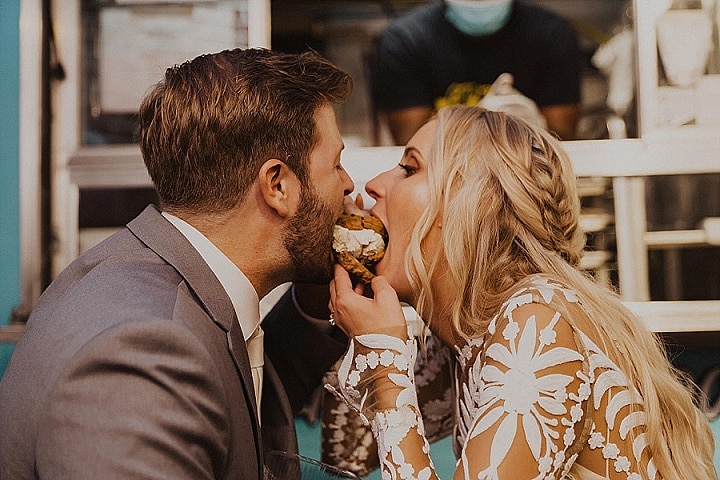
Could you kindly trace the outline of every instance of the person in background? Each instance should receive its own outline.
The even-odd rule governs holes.
[[[609,289],[578,269],[585,238],[578,225],[580,207],[571,163],[554,136],[511,115],[475,107],[445,107],[412,137],[397,167],[368,182],[366,192],[377,201],[369,212],[382,220],[390,234],[385,255],[376,268],[378,276],[372,281],[372,298],[363,295],[363,285],[352,286],[348,273],[337,265],[330,290],[333,319],[352,339],[338,370],[339,395],[369,423],[377,440],[384,478],[436,479],[415,394],[413,367],[416,354],[399,301],[412,304],[433,333],[456,353],[457,369],[455,450],[458,460],[454,478],[493,479],[527,478],[602,479],[717,479],[713,464],[714,442],[707,420],[693,400],[690,382],[672,367],[660,342]]]
[[[314,53],[288,55],[261,49],[235,49],[201,56],[167,70],[164,79],[150,90],[138,111],[141,152],[163,210],[150,206],[123,229],[72,262],[44,292],[32,313],[0,385],[0,479],[264,479],[265,453],[274,450],[297,453],[292,399],[302,405],[306,400],[287,390],[262,349],[277,342],[292,350],[298,371],[317,372],[316,386],[347,345],[308,324],[260,325],[259,299],[281,282],[328,282],[332,274],[332,226],[343,211],[343,198],[355,187],[340,163],[343,146],[332,106],[346,99],[352,88],[351,77]]]
[[[439,108],[454,104],[477,105],[502,74],[509,74],[515,89],[535,103],[545,119],[548,129],[564,140],[574,140],[581,102],[580,81],[581,61],[577,33],[564,18],[542,8],[515,0],[436,0],[402,15],[393,21],[379,37],[376,50],[370,61],[371,94],[375,110],[385,118],[394,142],[404,146],[410,138]]]

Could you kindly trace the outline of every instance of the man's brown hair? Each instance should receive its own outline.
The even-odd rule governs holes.
[[[352,89],[352,80],[348,75],[314,52],[286,54],[263,49],[235,49],[202,56],[167,69],[164,80],[153,87],[142,102],[139,113],[139,133],[142,155],[163,206],[189,210],[197,213],[219,211],[231,208],[241,201],[266,160],[276,158],[286,162],[303,184],[307,184],[308,155],[318,140],[314,119],[315,110],[325,104],[336,104],[346,100]]]

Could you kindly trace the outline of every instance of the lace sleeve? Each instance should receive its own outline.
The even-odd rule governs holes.
[[[501,320],[491,326],[484,350],[474,358],[466,358],[465,380],[460,393],[460,411],[468,428],[458,467],[462,478],[485,479],[512,478],[561,478],[570,468],[576,457],[573,446],[583,431],[587,403],[590,393],[590,381],[584,356],[570,324],[553,308],[545,304],[529,303],[519,306],[510,306]]]
[[[437,478],[429,454],[429,445],[425,437],[414,381],[413,367],[417,351],[414,339],[404,340],[389,335],[369,334],[355,337],[350,342],[349,348],[338,370],[339,394],[353,409],[357,410],[364,422],[370,425],[378,445],[378,454],[383,472],[393,478],[408,480]]]
[[[584,430],[585,410],[590,394],[591,385],[586,362],[572,327],[556,310],[544,304],[529,303],[509,307],[501,321],[492,324],[487,343],[473,342],[479,349],[469,346],[462,351],[463,376],[459,393],[461,422],[467,427],[455,478],[489,479],[510,478],[559,478],[570,469],[575,459],[576,439]],[[416,349],[415,342],[386,335],[373,334],[359,336],[353,339],[338,371],[339,393],[372,429],[377,442],[383,477],[407,480],[437,478],[432,463],[417,400],[413,371]]]

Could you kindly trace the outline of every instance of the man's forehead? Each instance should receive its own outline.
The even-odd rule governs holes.
[[[323,104],[315,111],[316,127],[316,132],[318,139],[318,145],[315,147],[322,146],[326,148],[333,148],[339,151],[343,149],[344,145],[342,137],[339,131],[334,110],[330,104]]]

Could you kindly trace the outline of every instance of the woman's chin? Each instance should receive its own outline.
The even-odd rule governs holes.
[[[391,268],[383,268],[382,261],[377,264],[375,271],[376,275],[385,277],[389,284],[395,291],[400,301],[414,306],[414,299],[407,278],[403,275],[399,275]]]
[[[376,275],[385,277],[390,285],[396,292],[400,300],[407,303],[405,299],[400,297],[408,297],[409,283],[404,272],[404,267],[400,258],[395,256],[392,250],[386,248],[384,256],[381,259],[374,267],[374,271]]]

